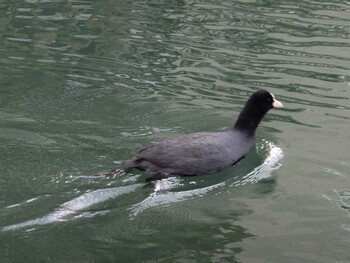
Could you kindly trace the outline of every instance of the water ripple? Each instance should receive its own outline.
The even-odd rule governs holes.
[[[182,178],[178,177],[171,177],[167,179],[160,180],[155,182],[154,189],[150,195],[140,202],[134,204],[129,208],[131,220],[139,214],[148,209],[159,206],[186,201],[196,198],[200,198],[206,196],[207,194],[216,190],[223,191],[223,188],[239,187],[248,184],[254,184],[271,176],[273,171],[277,169],[281,166],[280,161],[284,155],[282,150],[271,142],[263,141],[260,147],[259,151],[265,151],[267,155],[265,161],[251,172],[241,178],[232,178],[233,182],[222,182],[207,186],[190,190],[181,190],[182,188],[190,186],[193,189],[193,181],[187,182]],[[131,185],[112,188],[101,189],[87,192],[71,200],[64,203],[52,213],[42,217],[3,227],[1,231],[6,231],[15,230],[23,228],[31,228],[32,232],[34,226],[47,224],[81,218],[87,218],[108,213],[108,210],[104,210],[95,212],[83,211],[93,206],[105,202],[110,199],[114,199],[119,196],[141,190],[142,184],[131,184]],[[7,205],[7,209],[20,206],[20,204]],[[29,203],[36,201],[37,197],[24,202]]]
[[[249,259],[272,255],[265,261],[274,261],[277,257],[292,262],[318,255],[320,260],[346,260],[349,253],[337,231],[321,226],[334,224],[349,232],[349,224],[336,217],[332,208],[319,201],[320,194],[336,188],[336,194],[325,197],[344,211],[349,212],[348,190],[344,188],[347,178],[348,150],[345,145],[348,140],[350,69],[350,28],[349,1],[260,1],[256,0],[210,1],[194,0],[178,1],[106,1],[15,0],[0,2],[2,41],[0,48],[0,105],[1,193],[3,208],[3,230],[33,230],[45,225],[44,236],[38,230],[30,239],[6,233],[9,239],[1,248],[6,260],[23,262],[31,246],[67,252],[56,256],[68,262],[75,251],[84,251],[78,256],[81,261],[92,259],[89,247],[96,246],[96,239],[107,241],[104,250],[92,252],[112,261],[152,260],[156,257],[165,259],[174,252],[174,260],[178,259],[178,250],[184,259],[205,262],[212,256],[213,261],[234,260],[237,253],[248,253]],[[251,154],[234,169],[194,179],[174,178],[160,182],[155,189],[142,188],[144,174],[112,180],[84,176],[97,170],[120,165],[119,160],[126,158],[132,149],[168,135],[204,130],[219,130],[230,125],[251,93],[261,87],[272,91],[285,105],[284,109],[267,113],[258,131],[260,136],[268,139],[258,146],[258,155]],[[247,222],[244,232],[260,233],[256,239],[248,239],[233,228]],[[63,232],[50,225],[64,220],[69,227]],[[279,181],[271,178],[284,160],[288,164],[278,171]],[[187,240],[177,226],[192,230]],[[294,206],[291,201],[296,196],[303,201]],[[58,250],[53,244],[66,239],[74,242],[61,242]],[[172,228],[170,236],[162,236],[164,224],[165,232]],[[214,216],[207,221],[211,204]],[[253,217],[236,220],[249,212]],[[281,241],[294,239],[293,246]],[[279,141],[281,145],[270,144],[269,140]],[[54,258],[56,252],[48,252],[47,256]],[[320,169],[324,176],[314,176]],[[283,213],[294,220],[284,220]],[[222,202],[222,196],[229,198],[228,202]],[[203,250],[203,245],[216,251]],[[267,253],[270,244],[274,253]],[[216,242],[228,232],[233,233]],[[321,248],[319,240],[326,240]],[[154,220],[159,210],[159,220]],[[81,224],[75,228],[73,221]],[[208,244],[202,242],[206,237]]]

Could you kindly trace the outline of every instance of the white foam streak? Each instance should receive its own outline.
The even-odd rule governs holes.
[[[264,147],[268,147],[268,155],[263,163],[257,167],[251,172],[246,175],[241,179],[237,181],[232,184],[234,186],[240,186],[250,183],[248,184],[253,184],[258,182],[264,179],[271,177],[273,171],[281,167],[281,163],[278,162],[285,156],[282,150],[282,149],[276,146],[272,143],[267,141],[264,141]]]
[[[50,214],[47,215],[40,218],[35,219],[12,225],[3,227],[2,231],[14,230],[26,227],[31,227],[31,226],[48,224],[61,221],[66,221],[68,216],[74,216],[82,210],[115,197],[132,192],[137,188],[142,186],[142,184],[136,184],[128,186],[104,189],[95,190],[95,191],[88,192],[74,199],[63,204],[56,210]]]
[[[166,205],[183,201],[191,199],[191,198],[203,196],[207,193],[217,188],[225,185],[224,182],[203,188],[177,192],[170,192],[171,189],[179,185],[179,179],[174,177],[169,178],[161,180],[162,181],[157,181],[155,187],[155,191],[148,197],[139,203],[133,205],[130,209],[130,214],[131,218],[135,217],[140,213],[147,209],[158,206],[162,205]]]

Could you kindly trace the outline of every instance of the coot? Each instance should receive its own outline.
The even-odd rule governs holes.
[[[143,170],[153,175],[157,174],[164,175],[172,174],[185,176],[196,175],[218,171],[234,164],[244,157],[255,145],[255,131],[265,114],[272,108],[280,108],[284,105],[277,100],[273,94],[265,90],[259,90],[251,95],[239,116],[233,128],[227,131],[221,132],[202,132],[189,134],[175,138],[166,140],[157,144],[138,150],[134,155],[133,159],[125,161],[124,164],[128,169],[135,168]]]

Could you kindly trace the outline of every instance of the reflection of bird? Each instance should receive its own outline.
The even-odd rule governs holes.
[[[276,100],[274,95],[264,90],[259,90],[251,95],[239,116],[232,130],[221,132],[206,132],[194,133],[171,139],[166,140],[157,144],[138,150],[135,154],[133,159],[125,161],[124,164],[128,169],[135,168],[140,169],[152,174],[197,175],[217,171],[234,164],[244,157],[255,145],[255,131],[265,114],[273,107],[278,108],[283,107],[282,103]]]

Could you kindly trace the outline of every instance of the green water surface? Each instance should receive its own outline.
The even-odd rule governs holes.
[[[107,1],[15,0],[0,2],[0,262],[279,262],[350,262],[350,27],[350,5],[348,1],[260,1],[256,0],[228,1]],[[213,174],[184,178],[175,177],[157,182],[153,187],[144,187],[145,173],[138,171],[112,178],[94,177],[94,173],[122,167],[121,162],[131,157],[132,151],[160,140],[191,132],[228,130],[232,125],[249,95],[260,88],[270,90],[285,105],[285,109],[271,110],[258,128],[256,148],[237,165]]]

